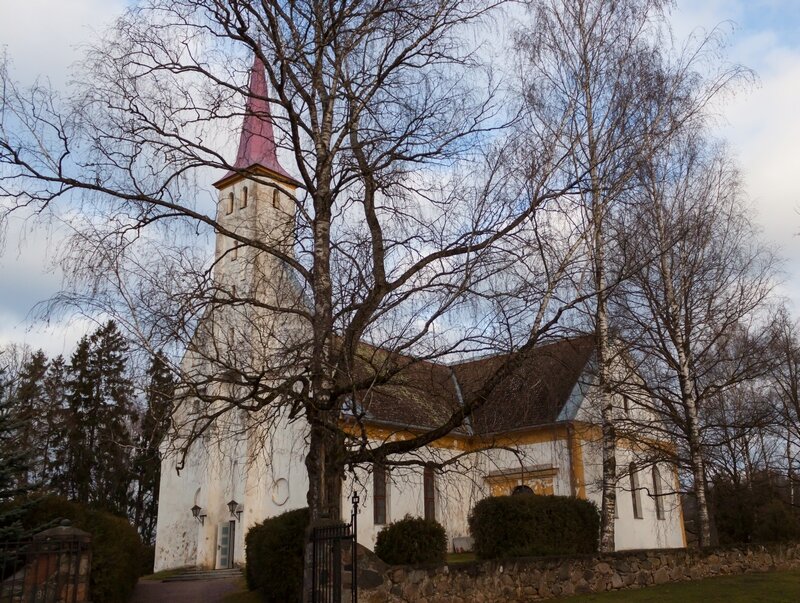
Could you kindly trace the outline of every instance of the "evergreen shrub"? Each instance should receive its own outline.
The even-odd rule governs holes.
[[[145,566],[147,558],[147,549],[142,543],[136,529],[124,518],[102,511],[93,510],[83,505],[55,497],[40,499],[26,514],[24,522],[29,527],[52,527],[58,525],[61,520],[68,519],[74,527],[90,533],[92,537],[91,590],[91,600],[95,603],[125,603],[129,599],[138,578],[149,570]]]
[[[598,551],[600,520],[598,509],[592,502],[572,497],[525,494],[521,495],[492,497],[479,501],[470,513],[469,524],[474,543],[476,557],[482,559],[534,556],[588,554]]]
[[[442,525],[435,521],[406,515],[403,519],[385,526],[378,534],[376,543],[375,552],[380,559],[389,564],[406,564],[439,563],[445,560],[447,545],[447,539],[445,530]]]
[[[251,590],[260,590],[265,600],[270,603],[299,603],[302,599],[303,565],[303,552],[306,530],[309,524],[309,512],[307,508],[287,512],[273,518],[269,518],[251,528],[246,534],[246,574],[248,586]]]

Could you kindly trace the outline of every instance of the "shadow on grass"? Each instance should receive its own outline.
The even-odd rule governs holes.
[[[697,581],[673,583],[639,589],[625,590],[599,594],[576,596],[561,600],[567,603],[710,603],[797,603],[800,599],[800,571],[756,573],[710,578]]]

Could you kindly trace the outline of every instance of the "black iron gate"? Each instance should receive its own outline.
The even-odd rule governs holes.
[[[357,603],[357,518],[359,498],[356,492],[352,497],[351,523],[342,523],[316,527],[312,531],[312,603],[343,603],[349,599],[353,603]]]
[[[66,521],[59,527],[46,530],[28,539],[0,542],[0,603],[42,602],[82,603],[89,601],[89,588],[91,561],[91,539],[89,534],[73,528]]]

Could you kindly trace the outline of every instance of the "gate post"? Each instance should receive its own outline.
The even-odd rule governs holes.
[[[358,551],[357,534],[357,523],[358,507],[360,500],[359,496],[356,490],[354,489],[351,500],[352,500],[351,522],[352,536],[351,571],[351,587],[352,603],[357,603],[358,593],[358,570],[357,555]]]
[[[25,572],[25,588],[27,593],[36,593],[36,597],[48,596],[48,592],[55,596],[55,600],[73,603],[85,603],[90,601],[91,545],[91,534],[70,526],[69,520],[63,520],[61,526],[49,529],[34,535],[33,558],[30,562],[30,569]]]

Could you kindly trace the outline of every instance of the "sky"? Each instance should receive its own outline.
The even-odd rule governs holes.
[[[754,70],[758,77],[755,85],[729,99],[719,108],[718,131],[728,142],[739,163],[754,221],[761,227],[763,239],[777,248],[784,259],[781,293],[793,304],[795,315],[800,315],[800,196],[800,35],[800,0],[679,0],[672,15],[673,30],[679,40],[693,31],[722,27],[729,35],[728,59]],[[69,80],[69,66],[81,56],[81,45],[107,26],[130,4],[125,0],[0,0],[0,48],[9,53],[17,79],[30,83],[38,77],[48,78],[54,86],[63,87]],[[70,353],[79,336],[94,326],[86,321],[45,324],[35,318],[34,307],[59,291],[62,276],[53,267],[52,253],[59,230],[16,217],[7,224],[6,243],[0,255],[0,345],[15,342],[43,348],[50,355]]]

